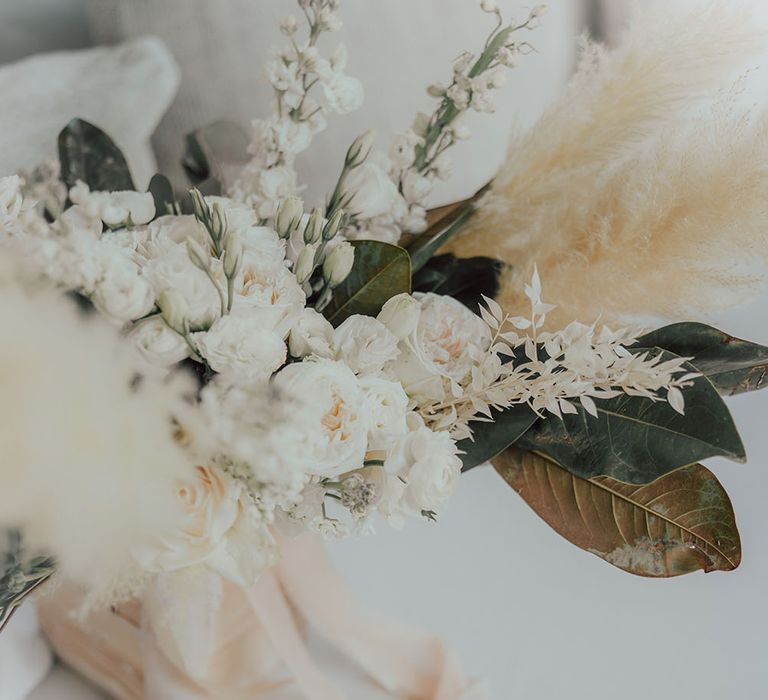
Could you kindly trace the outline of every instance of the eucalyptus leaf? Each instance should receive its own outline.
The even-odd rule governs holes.
[[[628,483],[647,483],[670,471],[713,456],[722,456],[738,462],[745,461],[744,447],[725,403],[706,377],[699,377],[684,391],[685,415],[678,414],[667,402],[623,394],[614,398],[595,401],[597,417],[590,416],[579,404],[575,414],[564,414],[562,418],[548,416],[539,420],[516,444],[520,447],[547,456],[572,473],[583,478],[606,475]],[[686,363],[685,369],[693,372],[696,368]],[[665,351],[663,361],[673,356]]]
[[[332,300],[324,310],[325,317],[336,327],[350,316],[356,314],[373,316],[377,315],[384,303],[394,295],[411,292],[411,264],[408,254],[403,248],[378,241],[361,240],[351,242],[354,249],[354,266],[344,282],[334,289]]]
[[[176,204],[175,198],[172,186],[168,178],[160,174],[155,174],[151,179],[148,188],[148,192],[152,194],[155,206],[155,218],[174,213]]]
[[[192,183],[198,186],[206,180],[215,179],[226,188],[232,183],[249,159],[248,148],[250,138],[248,134],[239,124],[228,121],[217,121],[187,135],[185,140],[186,146],[185,154],[182,162]]]
[[[558,533],[577,546],[632,574],[653,577],[671,577],[698,571],[731,571],[741,562],[741,545],[732,505],[724,489],[714,475],[702,465],[695,464],[673,471],[646,485],[627,484],[606,476],[584,479],[574,475],[544,457],[512,448],[493,461],[496,470],[530,507]]]
[[[92,191],[117,191],[136,190],[125,158],[119,148],[107,134],[95,125],[81,119],[73,119],[58,135],[58,150],[61,167],[61,178],[68,188],[73,187],[78,180],[85,182]]]
[[[692,358],[691,363],[708,378],[721,394],[731,395],[762,388],[768,384],[768,347],[736,338],[708,325],[692,322],[684,322],[670,325],[651,332],[638,339],[636,348],[659,347],[681,356]]]
[[[0,632],[3,629],[15,611],[31,593],[54,573],[55,567],[54,561],[50,557],[40,556],[26,557],[20,533],[16,530],[8,530],[6,534],[7,543],[4,551],[0,556]]]
[[[516,404],[502,411],[492,410],[493,422],[473,421],[469,424],[473,434],[472,438],[459,441],[457,445],[461,452],[460,457],[462,461],[462,472],[466,472],[475,467],[493,459],[518,440],[537,421],[537,416],[527,404]]]
[[[500,276],[504,268],[504,262],[487,257],[458,258],[451,254],[443,254],[431,258],[413,277],[412,285],[414,291],[434,293],[453,297],[477,313],[483,295],[493,299],[498,291]]]

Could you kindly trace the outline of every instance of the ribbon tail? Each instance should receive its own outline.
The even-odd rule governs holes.
[[[297,626],[295,617],[290,608],[277,576],[271,571],[264,574],[254,587],[246,590],[246,596],[253,610],[269,636],[276,651],[281,658],[308,700],[345,700],[344,696],[337,690],[319,670],[310,656],[301,633]]]
[[[389,692],[420,700],[461,700],[468,690],[468,685],[454,656],[436,636],[372,614],[366,610],[331,564],[319,538],[305,534],[294,539],[281,541],[283,556],[277,568],[277,575],[289,599],[300,612],[327,641],[360,666],[372,679]]]

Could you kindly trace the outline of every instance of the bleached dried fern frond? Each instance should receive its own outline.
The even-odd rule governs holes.
[[[768,40],[767,28],[752,21],[743,4],[714,2],[694,6],[646,4],[615,51],[586,44],[579,68],[563,99],[555,105],[528,134],[516,141],[475,217],[449,246],[458,255],[496,255],[514,266],[499,295],[506,308],[516,311],[525,304],[518,291],[536,263],[559,310],[548,321],[557,325],[575,319],[589,323],[602,313],[608,319],[637,315],[675,315],[706,310],[730,302],[757,279],[738,265],[741,258],[763,269],[768,245],[764,224],[768,191],[766,121],[748,119],[734,111],[720,107],[691,123],[691,113],[703,97],[712,97]]]

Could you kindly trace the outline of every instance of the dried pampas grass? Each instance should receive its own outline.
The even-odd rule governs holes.
[[[645,4],[615,51],[586,45],[576,74],[565,95],[528,134],[516,141],[476,215],[448,248],[460,256],[495,255],[511,264],[498,298],[511,313],[524,312],[526,300],[520,293],[536,263],[544,281],[547,299],[559,305],[547,322],[556,325],[576,319],[589,323],[600,315],[609,320],[631,317],[697,315],[741,300],[765,270],[768,253],[768,127],[765,118],[748,118],[733,108],[703,106],[746,65],[749,58],[768,44],[766,26],[752,21],[744,5],[736,2]]]
[[[126,351],[117,331],[95,319],[85,320],[71,301],[39,291],[32,296],[13,283],[7,266],[0,264],[0,450],[0,527],[21,527],[27,547],[54,556],[62,575],[88,587],[94,599],[111,600],[134,591],[141,579],[130,552],[152,540],[178,517],[173,498],[175,482],[189,471],[188,460],[173,440],[171,420],[189,386],[187,382],[144,381],[136,392],[129,387],[139,365]]]

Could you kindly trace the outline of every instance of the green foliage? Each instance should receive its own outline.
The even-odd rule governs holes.
[[[148,191],[153,197],[155,208],[156,218],[162,216],[175,213],[176,202],[172,186],[168,178],[160,174],[155,174],[151,179],[148,187]]]
[[[61,166],[61,178],[68,188],[73,187],[79,179],[85,182],[92,191],[115,191],[136,190],[126,161],[121,151],[110,137],[98,127],[81,119],[73,119],[60,133],[58,139],[58,149]]]
[[[540,420],[516,443],[519,447],[545,455],[575,475],[584,478],[606,475],[628,483],[647,483],[673,470],[713,456],[722,456],[740,462],[745,460],[744,448],[726,405],[706,377],[698,377],[685,392],[685,415],[678,414],[667,402],[623,394],[611,399],[595,401],[598,417],[591,416],[579,405],[576,414],[564,414],[562,419],[550,417]],[[687,364],[686,369],[696,371],[693,366]]]
[[[411,289],[411,263],[407,252],[398,246],[376,241],[363,240],[352,242],[355,253],[354,265],[349,275],[333,292],[332,300],[324,310],[325,317],[336,327],[350,316],[356,314],[376,316],[387,299],[401,293],[409,293]]]
[[[730,395],[759,389],[766,385],[766,379],[768,375],[768,347],[763,346],[736,338],[708,325],[692,322],[684,322],[670,325],[653,331],[638,339],[636,348],[659,347],[680,356],[692,358],[691,363],[708,378],[721,394]]]
[[[227,121],[218,121],[188,134],[185,139],[186,148],[182,163],[191,181],[205,195],[214,194],[215,187],[211,180],[226,185],[233,180],[248,161],[249,135],[239,124]]]
[[[476,313],[483,296],[494,298],[499,288],[499,278],[505,266],[501,261],[487,257],[458,258],[451,254],[442,254],[432,258],[418,271],[414,274],[412,284],[414,291],[435,293],[454,297]]]
[[[412,268],[414,273],[418,272],[435,254],[446,242],[456,234],[472,215],[475,211],[475,200],[478,195],[459,205],[448,215],[440,219],[421,234],[419,234],[408,248],[412,263]]]

